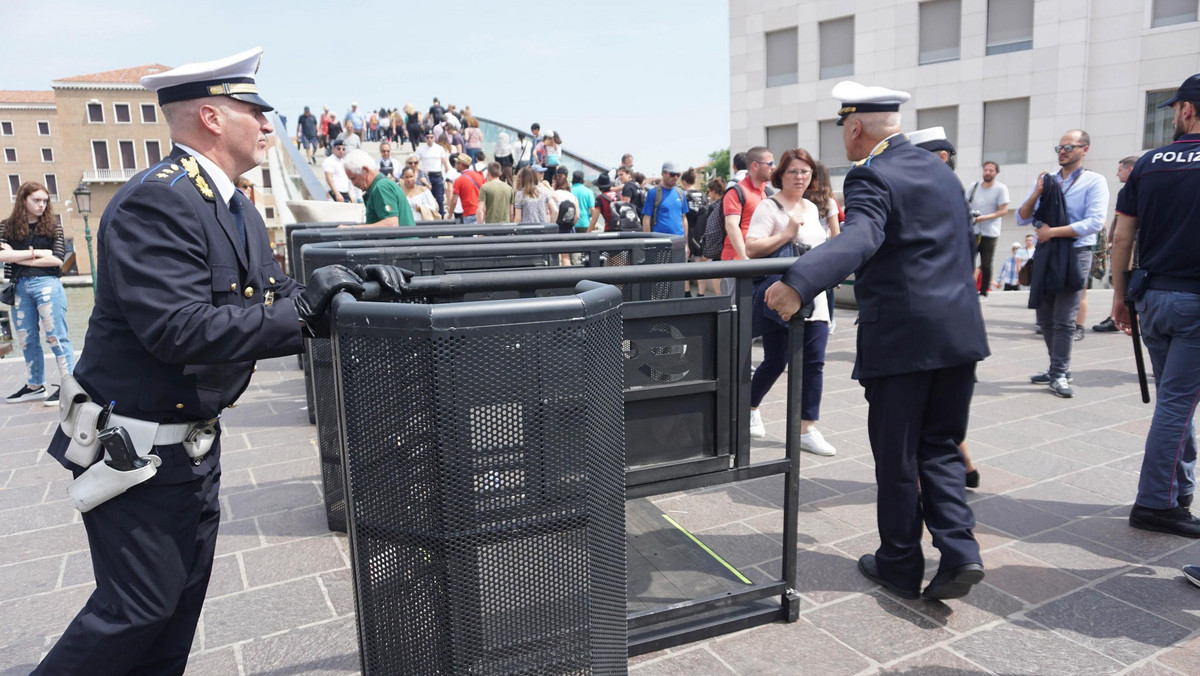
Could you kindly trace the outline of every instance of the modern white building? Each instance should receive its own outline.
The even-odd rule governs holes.
[[[1187,77],[1200,71],[1200,26],[1196,0],[788,0],[730,0],[731,140],[733,153],[761,143],[777,152],[795,146],[804,147],[831,167],[837,189],[848,166],[835,116],[840,104],[829,95],[834,84],[845,79],[909,91],[914,98],[901,109],[905,131],[941,124],[958,150],[958,174],[967,185],[978,179],[980,163],[990,158],[1002,166],[1001,180],[1010,186],[1014,212],[1039,172],[1057,166],[1053,147],[1066,130],[1079,127],[1090,133],[1092,144],[1085,165],[1108,176],[1113,201],[1119,187],[1114,175],[1117,160],[1166,143],[1172,138],[1171,109],[1155,109]],[[1016,236],[1012,215],[1005,219],[1005,236]]]

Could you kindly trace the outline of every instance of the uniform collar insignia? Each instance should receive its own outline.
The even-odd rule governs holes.
[[[881,154],[889,148],[889,140],[883,140],[873,149],[872,153],[864,160],[860,163],[868,167],[873,158]]]
[[[205,179],[201,174],[197,160],[191,156],[180,157],[179,163],[185,170],[189,179],[206,200],[211,201],[215,201],[215,196],[213,191]]]

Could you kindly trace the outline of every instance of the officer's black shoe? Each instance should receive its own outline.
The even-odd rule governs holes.
[[[1129,521],[1131,526],[1141,529],[1178,535],[1193,538],[1200,538],[1200,520],[1191,514],[1186,508],[1178,506],[1174,508],[1159,510],[1148,508],[1135,504],[1130,512]]]
[[[1180,495],[1177,501],[1180,507],[1182,507],[1185,509],[1189,509],[1193,503],[1194,494],[1188,494],[1186,495]]]
[[[1185,576],[1190,582],[1200,588],[1200,566],[1188,565],[1190,566],[1184,566],[1182,570]]]
[[[984,577],[984,570],[981,564],[975,563],[971,563],[949,569],[939,570],[921,595],[928,599],[944,600],[961,598],[969,593],[972,586],[982,581]]]
[[[972,470],[966,473],[965,478],[965,486],[968,488],[978,488],[980,484],[980,475],[977,469],[976,470]]]
[[[1110,316],[1101,322],[1093,326],[1092,329],[1095,332],[1116,332],[1118,330],[1112,317]]]
[[[858,562],[858,569],[863,576],[876,583],[881,585],[899,597],[910,600],[919,598],[918,591],[905,589],[883,578],[878,571],[875,556],[870,554],[861,556]]]

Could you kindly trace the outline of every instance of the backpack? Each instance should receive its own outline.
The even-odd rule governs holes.
[[[702,239],[703,256],[711,260],[720,260],[726,239],[725,218],[722,206],[724,199],[718,202],[714,202],[708,213],[705,221],[704,232]],[[738,201],[745,207],[745,196],[740,186],[736,184],[725,191],[726,196],[730,191],[736,191]]]
[[[628,200],[633,206],[636,212],[640,214],[644,206],[647,193],[645,188],[631,180],[626,183],[625,186],[633,185],[634,189]],[[624,185],[621,190],[624,191]]]
[[[664,193],[660,185],[654,189],[655,195],[654,204],[650,214],[650,228],[653,232],[657,221],[657,210],[661,204],[663,199]],[[687,197],[682,189],[677,186],[672,189],[678,194],[682,204],[687,204]]]
[[[559,205],[558,215],[556,219],[556,223],[559,227],[560,233],[574,231],[575,225],[578,219],[578,211],[574,202],[565,199]]]
[[[618,200],[610,200],[609,213],[609,219],[606,223],[606,231],[613,232],[642,232],[641,223],[636,210],[630,202]],[[607,199],[602,194],[601,199]]]

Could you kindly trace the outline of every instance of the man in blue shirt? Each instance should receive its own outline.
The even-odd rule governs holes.
[[[595,206],[595,196],[591,189],[584,184],[584,172],[580,170],[575,170],[572,175],[572,181],[571,192],[575,197],[578,203],[578,217],[575,226],[575,232],[587,232],[590,223],[591,223]]]
[[[1194,498],[1197,449],[1194,419],[1200,383],[1200,160],[1200,73],[1187,79],[1172,98],[1160,105],[1173,107],[1174,143],[1148,152],[1136,162],[1116,202],[1117,221],[1112,250],[1113,284],[1114,289],[1112,315],[1116,327],[1129,334],[1131,317],[1123,301],[1128,286],[1123,272],[1130,268],[1135,236],[1139,267],[1128,284],[1130,295],[1137,303],[1138,323],[1152,364],[1156,391],[1155,411],[1146,440],[1136,500],[1128,518],[1133,527],[1200,539],[1200,521],[1188,511]]]
[[[1090,147],[1090,137],[1084,130],[1074,129],[1065,133],[1054,149],[1057,154],[1060,170],[1052,175],[1063,190],[1069,223],[1059,227],[1049,227],[1033,219],[1042,195],[1044,171],[1039,174],[1031,191],[1018,210],[1016,222],[1020,225],[1035,225],[1038,242],[1043,243],[1055,238],[1071,238],[1082,279],[1086,280],[1091,268],[1092,252],[1097,233],[1103,229],[1109,198],[1107,183],[1100,174],[1083,168],[1083,161]],[[1072,397],[1070,361],[1080,303],[1084,291],[1080,290],[1066,290],[1046,298],[1037,309],[1037,324],[1042,330],[1050,359],[1048,371],[1030,377],[1033,384],[1048,384],[1053,393],[1062,398]]]
[[[687,200],[682,190],[677,185],[681,172],[672,161],[667,161],[662,166],[662,177],[661,184],[651,189],[647,194],[642,210],[643,232],[656,232],[687,237],[687,221],[685,216],[688,211]]]
[[[358,110],[358,104],[352,101],[350,109],[346,113],[343,119],[345,123],[352,124],[355,130],[362,132],[364,128],[364,120],[363,116]]]

